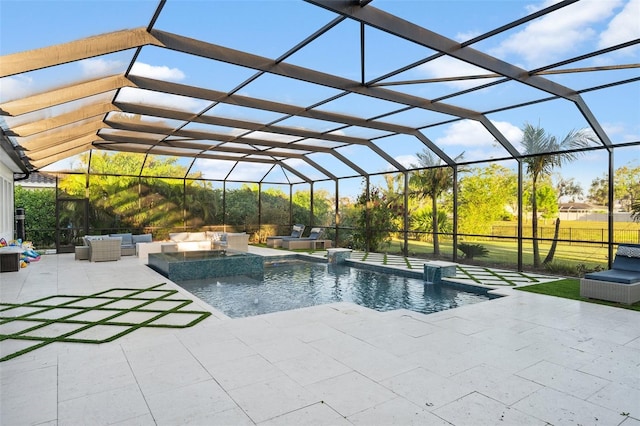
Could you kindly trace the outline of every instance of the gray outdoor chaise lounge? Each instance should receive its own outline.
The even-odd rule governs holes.
[[[286,237],[282,239],[282,247],[286,249],[314,249],[321,248],[323,249],[330,248],[332,241],[328,240],[320,239],[322,232],[322,228],[312,228],[308,237],[294,238],[290,237]]]
[[[589,273],[580,281],[580,295],[584,297],[616,302],[626,304],[632,304],[640,300],[640,245],[636,244],[620,244],[617,251],[611,270]]]
[[[305,228],[305,225],[301,224],[297,224],[293,226],[291,234],[288,236],[269,236],[266,241],[267,247],[273,247],[275,248],[282,247],[282,240],[285,238],[301,238]]]

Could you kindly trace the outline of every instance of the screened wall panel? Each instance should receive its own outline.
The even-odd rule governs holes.
[[[334,226],[336,222],[335,217],[336,207],[335,209],[336,186],[334,181],[325,181],[315,183],[313,187],[313,226],[331,227]],[[333,235],[332,229],[325,229],[326,235]]]
[[[238,232],[245,232],[250,233],[257,232],[259,228],[259,217],[258,213],[259,197],[259,189],[257,184],[244,184],[227,182],[226,186],[225,205],[225,224],[229,225],[234,228]]]
[[[218,182],[199,180],[185,180],[185,218],[187,226],[191,229],[219,229],[224,223],[224,192],[222,182]]]
[[[266,243],[266,237],[272,235],[288,235],[291,231],[291,208],[290,189],[289,185],[262,184],[261,187],[261,202],[260,206],[261,210],[260,237],[260,242]]]
[[[634,221],[634,212],[638,212],[637,204],[640,203],[640,159],[636,158],[633,153],[638,149],[634,147],[616,148],[614,158],[614,201],[616,212],[614,215],[613,232],[613,242],[618,243],[635,243],[640,236],[640,224]]]

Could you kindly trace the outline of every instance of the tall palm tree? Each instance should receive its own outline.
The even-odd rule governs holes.
[[[547,133],[543,128],[525,124],[522,141],[523,153],[523,161],[527,168],[527,172],[531,178],[532,184],[532,194],[531,198],[532,212],[532,228],[534,267],[540,267],[540,257],[538,241],[538,230],[537,201],[536,197],[538,180],[542,177],[550,175],[555,167],[560,167],[565,163],[573,161],[583,154],[583,151],[571,151],[573,150],[586,147],[597,141],[596,137],[590,129],[572,130],[560,141],[554,136]]]
[[[437,201],[441,194],[453,187],[453,169],[442,164],[441,160],[425,148],[422,153],[417,153],[419,164],[413,167],[423,167],[424,169],[413,173],[410,180],[410,184],[412,187],[412,194],[420,198],[430,198],[432,203],[432,210],[433,254],[437,256],[440,255],[439,238],[439,224],[437,210]],[[462,158],[463,152],[454,159],[458,160]]]

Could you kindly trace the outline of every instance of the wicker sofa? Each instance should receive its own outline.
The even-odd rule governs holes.
[[[169,240],[174,243],[177,245],[177,251],[185,251],[208,250],[212,250],[212,239],[208,237],[206,232],[202,231],[203,232],[185,232],[169,233]]]
[[[136,245],[139,243],[152,241],[152,234],[133,235],[130,233],[123,233],[121,234],[99,235],[88,235],[83,237],[84,242],[84,246],[76,247],[76,260],[105,261],[119,260],[123,256],[130,256],[136,254]],[[119,252],[116,257],[115,251]]]
[[[130,233],[121,233],[117,234],[110,234],[109,237],[116,238],[121,238],[121,256],[132,256],[136,254],[136,247],[137,243],[146,242],[152,242],[152,234],[140,234],[138,235]]]
[[[610,270],[591,273],[586,274],[580,281],[580,295],[584,297],[616,302],[626,304],[632,304],[640,300],[640,245],[636,244],[620,244],[618,248],[614,261]]]
[[[198,232],[188,232],[170,233],[169,236],[170,241],[175,243],[177,251],[186,251],[219,249],[228,249],[240,251],[248,251],[248,241],[249,235],[245,233],[223,233],[212,231],[200,231]]]

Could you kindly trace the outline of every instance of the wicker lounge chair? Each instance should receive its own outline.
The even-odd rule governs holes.
[[[590,273],[580,280],[580,295],[584,297],[616,302],[626,304],[632,304],[640,300],[640,245],[634,244],[620,244],[618,248],[611,270]]]
[[[112,261],[120,260],[121,256],[121,238],[104,238],[100,239],[89,239],[87,240],[89,247],[89,259],[91,262]]]

